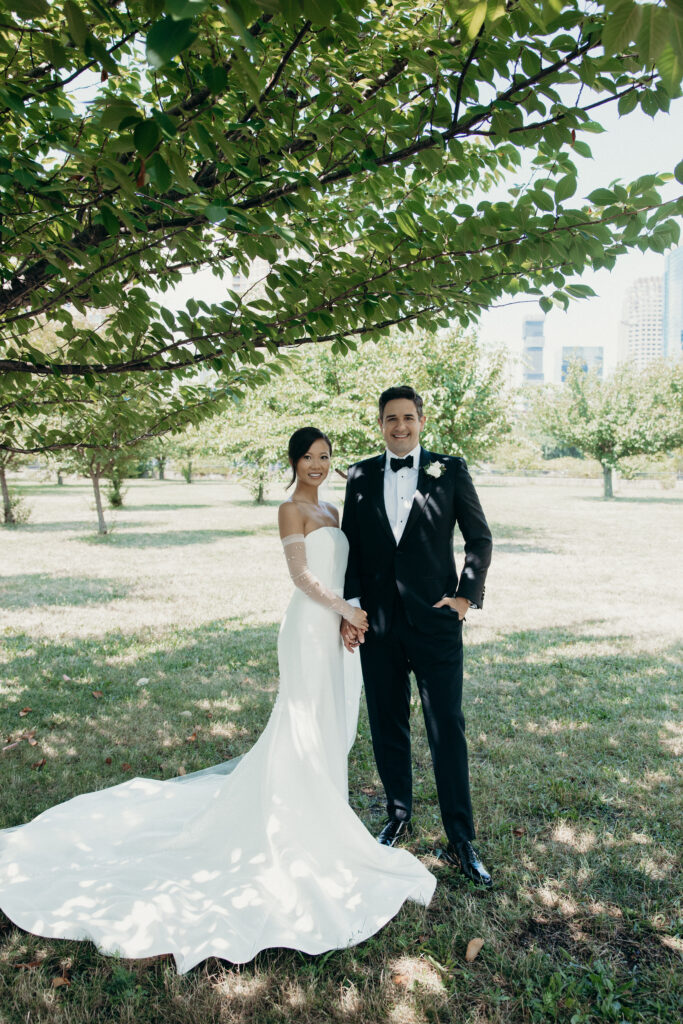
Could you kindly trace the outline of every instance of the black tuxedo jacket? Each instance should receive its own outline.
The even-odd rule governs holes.
[[[420,631],[433,634],[458,628],[458,615],[448,607],[436,609],[432,606],[444,596],[463,596],[481,608],[484,595],[484,581],[491,557],[492,543],[491,534],[464,459],[421,450],[417,489],[402,537],[397,545],[387,517],[384,501],[385,453],[349,467],[342,525],[350,546],[345,585],[345,599],[359,597],[368,615],[370,627],[378,636],[386,635],[391,628],[397,591],[409,622]],[[456,569],[453,547],[456,523],[465,540],[465,563],[459,579]],[[426,467],[438,462],[445,467],[439,477],[427,474]]]

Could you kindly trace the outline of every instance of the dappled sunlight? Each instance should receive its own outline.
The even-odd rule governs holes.
[[[410,991],[416,987],[420,987],[430,992],[438,994],[446,994],[446,988],[438,971],[422,957],[415,957],[403,956],[390,962],[391,979],[395,985]]]
[[[590,723],[586,721],[564,720],[555,720],[546,721],[542,724],[535,722],[526,722],[524,726],[525,730],[529,733],[541,736],[548,736],[566,732],[575,732],[587,730],[591,727]]]
[[[551,833],[551,838],[553,841],[570,847],[578,853],[586,853],[591,850],[596,846],[598,840],[593,830],[580,829],[567,823],[562,823],[554,828]]]
[[[676,757],[683,755],[683,722],[668,720],[662,723],[662,727],[659,733],[659,737],[663,748]]]

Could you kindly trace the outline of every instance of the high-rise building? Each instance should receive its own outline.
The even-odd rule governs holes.
[[[595,371],[601,379],[604,372],[604,346],[563,346],[562,351],[561,376],[562,383],[566,380],[568,369],[571,362],[580,361],[583,372]]]
[[[662,309],[663,303],[662,278],[653,276],[636,278],[626,293],[622,312],[620,346],[621,358],[632,361],[641,369],[653,360],[663,355]]]
[[[662,330],[663,338],[663,355],[667,357],[679,358],[683,357],[683,246],[671,251],[667,256],[665,264]]]
[[[523,324],[522,332],[523,340],[523,383],[544,383],[544,376],[543,356],[545,343],[544,332],[544,317],[541,313],[525,317]]]

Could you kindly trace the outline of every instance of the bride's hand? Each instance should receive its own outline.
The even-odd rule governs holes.
[[[351,615],[348,617],[348,621],[357,629],[362,630],[364,633],[368,628],[368,619],[367,614],[362,608],[353,608]]]

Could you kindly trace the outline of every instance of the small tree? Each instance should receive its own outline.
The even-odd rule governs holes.
[[[438,334],[422,331],[399,333],[377,342],[365,342],[361,349],[342,360],[333,354],[331,346],[311,346],[296,369],[299,380],[312,387],[315,401],[310,411],[329,425],[329,432],[334,435],[336,461],[349,463],[377,451],[379,440],[377,423],[379,394],[388,387],[398,384],[412,384],[424,399],[427,419],[423,442],[427,448],[464,455],[469,461],[486,457],[510,430],[509,418],[510,401],[505,382],[506,354],[502,351],[482,352],[475,336],[458,329]]]
[[[531,396],[532,416],[540,430],[566,445],[571,445],[583,454],[599,461],[602,466],[605,498],[613,498],[613,471],[619,467],[622,460],[632,456],[664,454],[683,445],[683,365],[661,360],[642,370],[631,364],[622,364],[610,380],[602,381],[595,372],[585,373],[578,362],[571,365],[564,386],[551,386]]]

